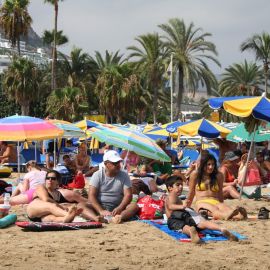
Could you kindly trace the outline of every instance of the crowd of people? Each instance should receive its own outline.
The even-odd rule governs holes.
[[[201,150],[198,159],[190,163],[188,168],[184,171],[173,169],[172,165],[182,158],[180,152],[178,156],[166,149],[168,142],[158,139],[157,143],[171,158],[171,162],[162,162],[138,156],[135,152],[123,150],[121,154],[108,146],[104,147],[103,162],[98,166],[91,166],[91,158],[88,154],[87,145],[83,142],[78,148],[78,152],[73,159],[67,153],[63,157],[64,164],[74,179],[79,175],[83,177],[91,177],[87,197],[74,190],[65,188],[61,183],[61,175],[57,170],[52,170],[49,162],[45,168],[40,168],[34,160],[26,163],[27,172],[24,176],[23,181],[14,189],[10,201],[10,205],[27,204],[26,212],[30,220],[37,222],[70,222],[78,215],[88,220],[117,223],[129,220],[137,214],[140,208],[137,202],[138,195],[150,195],[159,191],[164,192],[163,183],[167,188],[168,194],[161,199],[165,198],[165,212],[168,218],[168,227],[174,230],[180,230],[191,236],[193,242],[198,242],[198,231],[205,228],[219,230],[231,240],[238,240],[224,228],[209,220],[209,218],[227,220],[242,220],[247,218],[247,210],[241,206],[233,208],[226,204],[225,199],[236,199],[240,197],[239,188],[243,182],[254,181],[265,183],[269,183],[270,169],[269,152],[267,143],[264,143],[264,148],[256,154],[256,160],[252,159],[247,163],[248,146],[243,143],[238,150],[227,142],[224,144],[218,160],[206,150]],[[1,160],[8,158],[10,162],[16,152],[4,142],[1,142]],[[185,202],[179,199],[184,185],[188,186],[188,192]],[[0,203],[3,203],[3,197],[0,197]]]

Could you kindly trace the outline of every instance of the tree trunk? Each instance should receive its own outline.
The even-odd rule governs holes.
[[[56,64],[57,58],[56,41],[57,28],[58,10],[58,0],[55,0],[54,4],[55,10],[54,27],[54,38],[53,47],[52,64],[52,70],[51,87],[52,92],[57,87],[56,82]]]
[[[268,92],[268,88],[267,90],[268,86],[267,88],[268,76],[268,72],[269,68],[267,64],[264,64],[264,69],[265,83],[265,94],[267,98],[270,98],[270,94]]]
[[[21,105],[21,115],[28,116],[30,111],[30,102],[28,101],[24,101]]]
[[[157,120],[157,87],[155,84],[154,88],[153,103],[153,123],[156,124]]]
[[[19,57],[21,55],[20,46],[20,36],[18,36],[17,42],[17,46]]]
[[[179,80],[178,92],[177,96],[176,113],[175,118],[178,119],[180,115],[181,109],[181,103],[183,98],[184,86],[184,78],[183,69],[181,65],[178,65],[179,76],[178,80]]]

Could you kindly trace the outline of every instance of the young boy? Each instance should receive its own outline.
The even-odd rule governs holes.
[[[203,218],[193,210],[186,207],[186,203],[184,203],[177,197],[181,195],[183,187],[183,181],[181,177],[173,175],[168,178],[165,183],[169,194],[166,199],[165,204],[165,208],[168,219],[168,225],[169,229],[178,231],[180,230],[191,237],[191,242],[196,243],[201,243],[200,239],[198,235],[198,231],[205,229],[209,229],[221,231],[225,237],[226,237],[231,241],[238,241],[238,238],[232,234],[227,230],[221,227],[214,222],[208,221]]]

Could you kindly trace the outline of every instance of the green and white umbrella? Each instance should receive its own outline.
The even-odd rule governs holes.
[[[253,138],[253,134],[254,132],[250,133],[246,130],[245,125],[246,124],[242,123],[236,127],[226,138],[227,140],[238,143],[239,142],[251,142]],[[270,140],[270,124],[268,124],[264,127],[260,126],[259,127],[255,132],[254,136],[254,141],[257,142],[267,141]]]
[[[148,137],[141,133],[123,128],[109,128],[101,127],[100,130],[97,126],[97,128],[91,128],[89,131],[91,132],[91,136],[96,139],[107,144],[117,147],[125,149],[129,151],[133,151],[139,155],[145,157],[152,159],[159,160],[165,162],[170,162],[171,158],[152,140]]]

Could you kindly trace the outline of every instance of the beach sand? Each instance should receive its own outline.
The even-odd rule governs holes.
[[[146,224],[135,221],[117,225],[109,224],[100,229],[50,232],[25,232],[15,225],[1,230],[0,242],[1,252],[0,269],[112,269],[187,269],[191,270],[206,269],[261,269],[270,269],[270,220],[254,220],[244,221],[231,221],[219,222],[230,230],[236,231],[248,237],[248,239],[237,242],[212,242],[202,245],[178,242],[169,236]],[[264,206],[270,209],[270,202],[243,199],[240,204],[247,208],[249,214],[256,216],[260,207]],[[11,211],[18,213],[18,220],[26,220],[23,206],[15,206]],[[238,200],[226,201],[232,205],[240,205]]]

